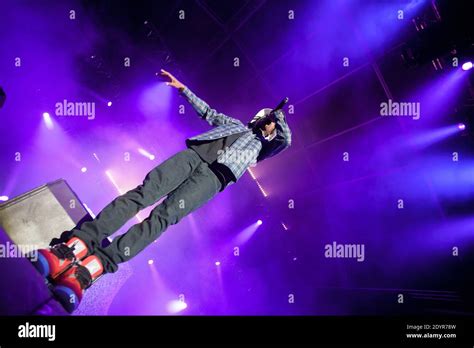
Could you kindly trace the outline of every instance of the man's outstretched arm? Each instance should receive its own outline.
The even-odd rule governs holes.
[[[241,121],[218,112],[210,107],[206,102],[196,96],[192,91],[179,81],[171,74],[165,70],[161,69],[161,75],[168,77],[171,80],[166,84],[178,89],[181,93],[193,107],[200,116],[207,121],[210,125],[217,126],[233,123],[242,124]]]

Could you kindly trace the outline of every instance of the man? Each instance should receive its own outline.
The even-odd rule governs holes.
[[[156,239],[171,225],[178,223],[182,218],[201,206],[227,187],[236,182],[250,166],[264,159],[275,155],[291,145],[291,132],[280,109],[272,113],[270,109],[263,109],[246,125],[236,119],[217,112],[194,94],[171,74],[163,69],[160,74],[170,80],[166,84],[178,89],[200,116],[215,128],[203,134],[187,139],[187,149],[176,154],[153,169],[145,178],[141,185],[117,198],[104,208],[93,221],[85,222],[78,228],[72,230],[72,238],[68,241],[40,251],[36,266],[43,275],[53,280],[56,285],[55,291],[58,297],[69,311],[73,311],[78,305],[85,289],[103,273],[117,271],[119,263],[128,261]],[[167,195],[166,199],[153,209],[149,217],[142,222],[133,226],[125,233],[115,238],[110,245],[103,249],[101,241],[115,232],[142,209],[152,205]]]

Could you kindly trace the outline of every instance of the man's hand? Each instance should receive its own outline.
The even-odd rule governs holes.
[[[170,81],[165,83],[169,86],[171,86],[180,90],[181,91],[185,89],[183,88],[187,87],[178,80],[170,73],[166,71],[163,69],[161,69],[161,75],[166,77],[170,79]]]

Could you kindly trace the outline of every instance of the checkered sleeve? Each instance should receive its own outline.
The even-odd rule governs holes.
[[[217,112],[216,110],[211,108],[206,102],[196,96],[190,89],[186,87],[181,92],[181,93],[193,107],[200,116],[207,121],[210,125],[217,126],[229,124],[241,124],[241,121],[236,119]]]
[[[292,138],[292,134],[290,129],[286,121],[285,116],[282,110],[279,110],[275,112],[275,117],[277,134],[277,138],[281,139],[286,148],[290,146],[291,144]]]

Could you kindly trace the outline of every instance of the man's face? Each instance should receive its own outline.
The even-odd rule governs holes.
[[[275,129],[275,122],[271,122],[270,124],[266,124],[264,128],[264,130],[262,130],[262,132],[265,137],[271,134]]]

